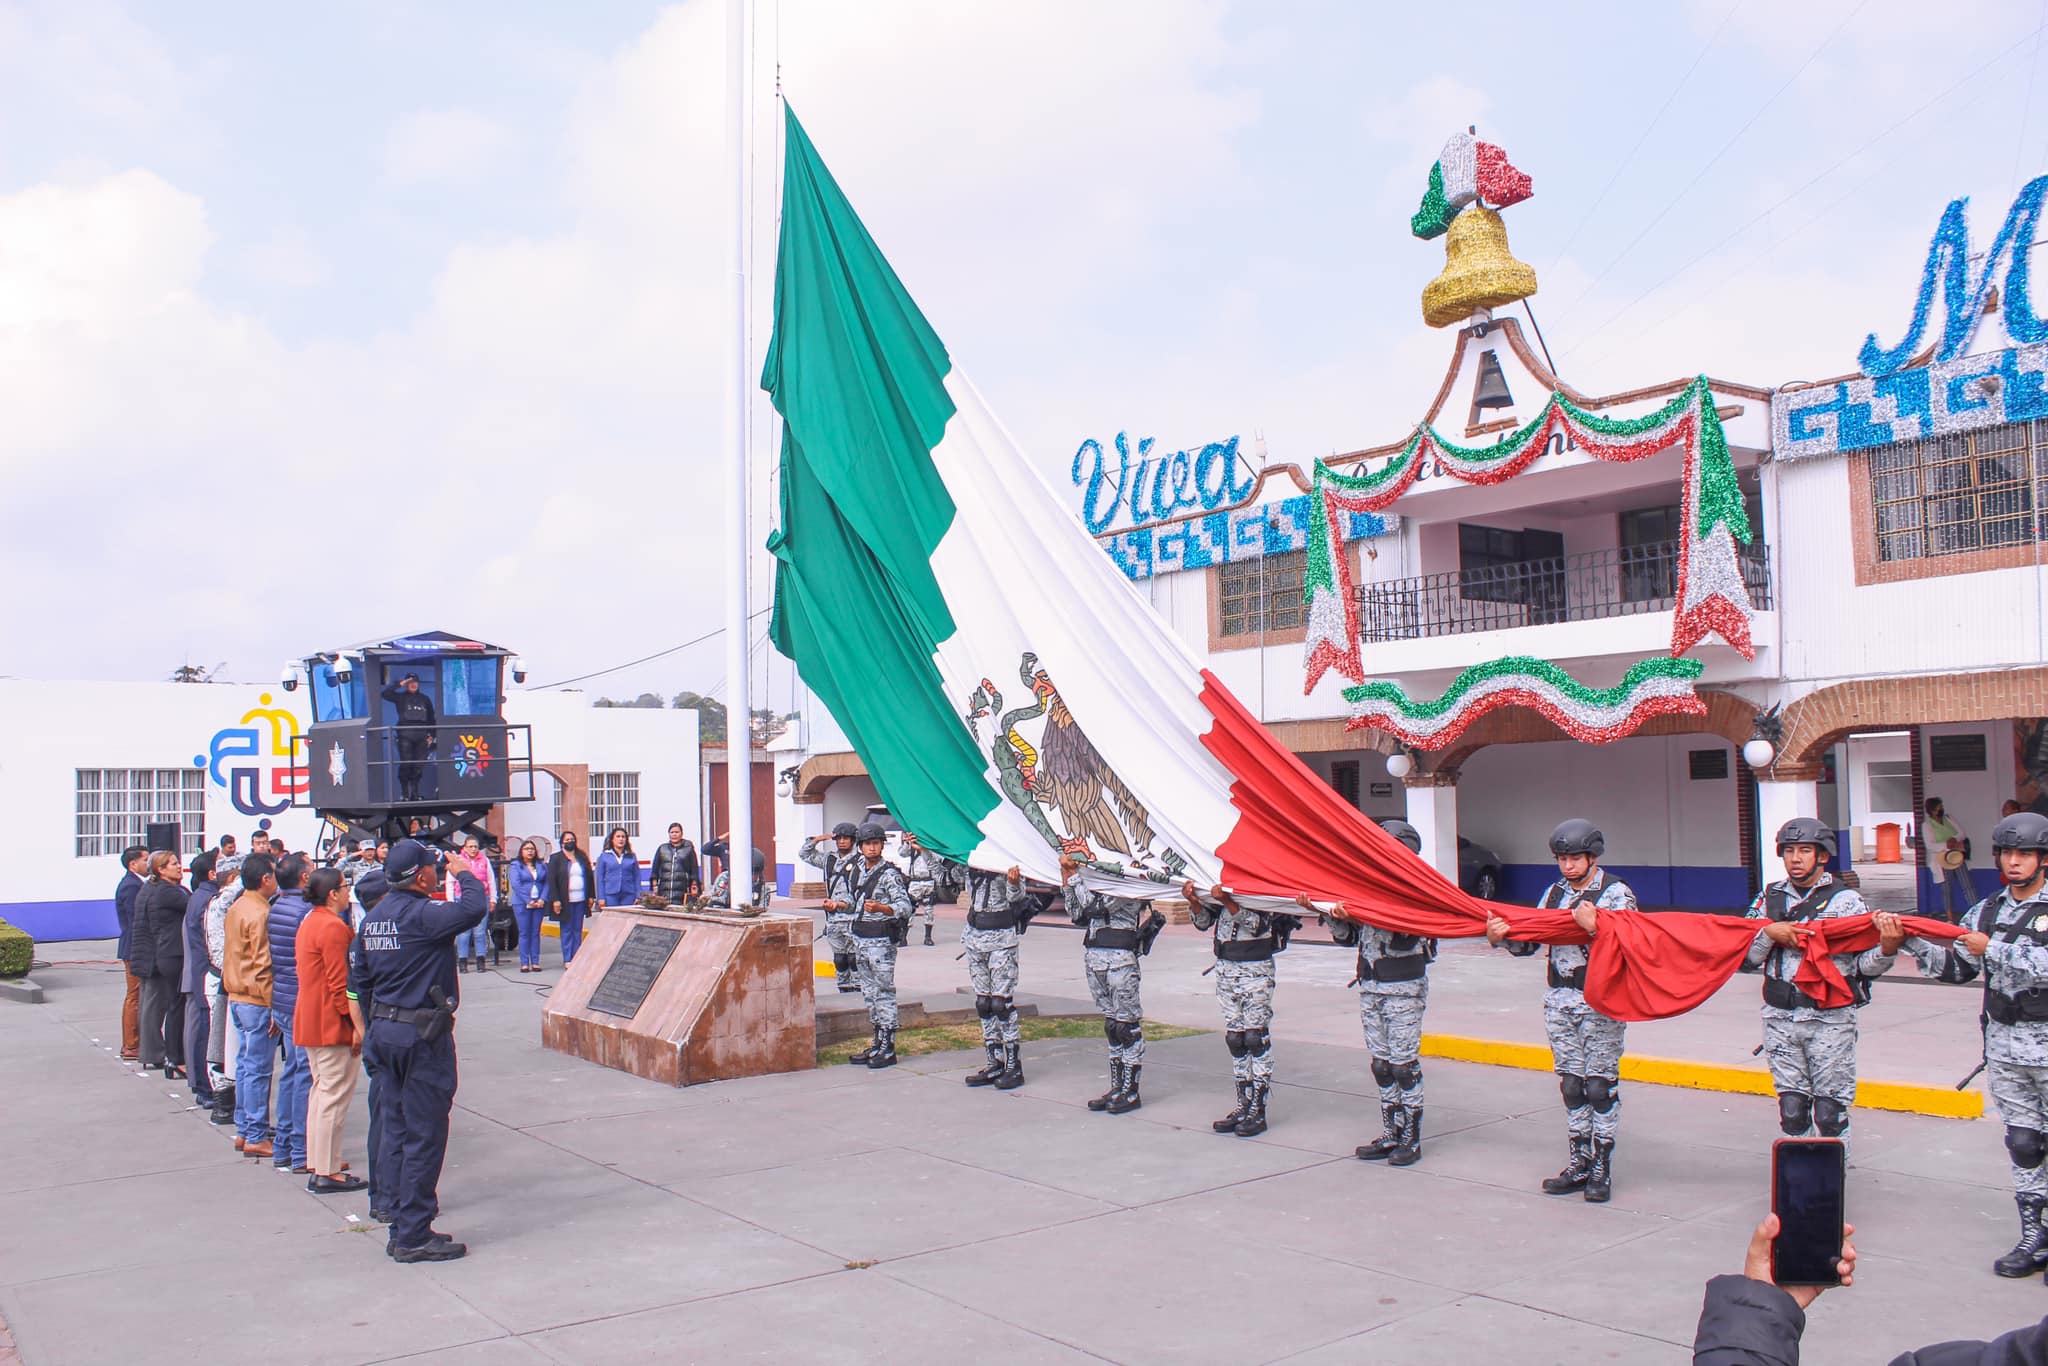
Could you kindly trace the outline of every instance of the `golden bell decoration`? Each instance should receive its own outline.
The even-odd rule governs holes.
[[[1500,214],[1476,203],[1455,215],[1445,235],[1446,264],[1442,272],[1422,290],[1422,307],[1424,319],[1432,328],[1462,325],[1475,310],[1496,308],[1533,295],[1538,288],[1535,270],[1512,255]]]

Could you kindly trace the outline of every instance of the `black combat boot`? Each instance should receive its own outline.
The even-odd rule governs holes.
[[[2016,1199],[2020,1216],[2021,1238],[2013,1249],[1994,1263],[1994,1270],[2000,1277],[2021,1278],[2038,1272],[2048,1265],[2048,1227],[2044,1227],[2044,1206],[2048,1206],[2048,1200],[2036,1195],[2018,1195]]]
[[[882,1030],[878,1027],[871,1026],[871,1040],[868,1047],[853,1054],[848,1058],[848,1063],[857,1066],[867,1065],[870,1059],[880,1047]]]
[[[1383,1135],[1369,1143],[1355,1148],[1355,1156],[1360,1160],[1370,1161],[1387,1158],[1400,1144],[1402,1129],[1402,1107],[1390,1104],[1382,1104]]]
[[[215,1086],[213,1104],[209,1122],[216,1126],[226,1127],[235,1124],[235,1087],[233,1081],[225,1081]]]
[[[1592,1146],[1593,1150],[1592,1163],[1584,1190],[1584,1200],[1593,1203],[1607,1203],[1611,1198],[1612,1158],[1613,1140],[1595,1140]]]
[[[1545,1178],[1540,1185],[1545,1194],[1558,1195],[1576,1193],[1585,1190],[1592,1168],[1591,1140],[1569,1136],[1570,1158],[1567,1166],[1555,1177]]]
[[[1110,1088],[1102,1095],[1087,1102],[1087,1109],[1096,1112],[1107,1111],[1111,1103],[1123,1090],[1125,1066],[1122,1060],[1113,1056],[1110,1060],[1111,1075]]]
[[[1105,1110],[1111,1114],[1122,1114],[1141,1107],[1142,1101],[1139,1092],[1139,1080],[1143,1066],[1136,1064],[1127,1064],[1124,1069],[1124,1087],[1110,1098]]]
[[[1011,1090],[1019,1087],[1025,1082],[1021,1067],[1021,1044],[1016,1042],[1002,1044],[1003,1070],[995,1085],[998,1090]]]
[[[982,1070],[969,1074],[965,1079],[965,1084],[971,1087],[982,1087],[994,1084],[1003,1072],[1003,1052],[1001,1044],[989,1043],[984,1045],[986,1064]]]
[[[1421,1155],[1421,1130],[1423,1111],[1421,1106],[1401,1106],[1400,1111],[1400,1131],[1397,1144],[1389,1153],[1387,1159],[1390,1166],[1402,1167],[1416,1163]]]
[[[898,1060],[894,1045],[895,1028],[884,1028],[877,1031],[877,1039],[866,1065],[871,1069],[878,1070],[896,1065]]]
[[[928,947],[935,946],[933,934],[933,925],[927,924],[924,928],[924,935],[923,944]]]
[[[1224,1116],[1212,1122],[1212,1131],[1221,1134],[1234,1134],[1240,1121],[1244,1118],[1250,1107],[1250,1095],[1251,1083],[1246,1080],[1236,1080],[1235,1085],[1236,1100],[1234,1109]]]
[[[1267,1131],[1267,1102],[1270,1089],[1270,1081],[1254,1080],[1249,1083],[1250,1091],[1249,1102],[1246,1113],[1236,1126],[1234,1132],[1238,1137],[1251,1137]]]

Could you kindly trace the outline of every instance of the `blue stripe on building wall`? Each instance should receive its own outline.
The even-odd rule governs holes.
[[[109,899],[0,903],[0,918],[23,930],[37,940],[47,942],[118,937],[118,924],[113,901]]]
[[[1611,874],[1629,884],[1641,905],[1742,913],[1751,901],[1747,873],[1740,867],[1652,866],[1615,864],[1602,866]],[[1532,865],[1511,863],[1502,868],[1503,900],[1532,905],[1558,877],[1555,862]]]

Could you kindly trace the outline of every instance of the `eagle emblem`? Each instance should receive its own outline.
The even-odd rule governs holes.
[[[969,696],[964,717],[977,742],[983,741],[979,721],[994,718],[989,750],[1005,798],[1020,809],[1053,850],[1120,875],[1171,881],[1186,869],[1186,859],[1170,848],[1157,848],[1148,810],[1090,742],[1033,651],[1022,653],[1018,674],[1028,700],[1006,710],[1003,690],[985,676]]]

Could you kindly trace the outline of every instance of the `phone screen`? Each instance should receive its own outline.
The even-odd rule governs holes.
[[[1773,1279],[1780,1285],[1831,1286],[1839,1284],[1837,1265],[1841,1255],[1845,1209],[1846,1160],[1841,1142],[1832,1139],[1788,1140],[1779,1140],[1774,1147],[1773,1174],[1773,1208],[1780,1221],[1780,1231],[1773,1245]]]

